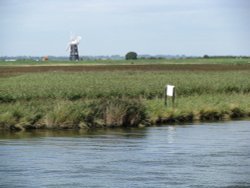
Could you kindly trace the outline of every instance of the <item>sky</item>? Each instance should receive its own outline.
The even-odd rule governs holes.
[[[35,56],[53,55],[54,56],[67,56],[70,54],[66,50],[71,34],[82,36],[82,39],[79,45],[79,54],[82,56],[93,55],[124,55],[131,50],[141,54],[157,55],[161,54],[168,55],[186,55],[190,56],[217,55],[245,55],[250,56],[250,0],[0,0],[0,56],[16,56],[20,55]]]

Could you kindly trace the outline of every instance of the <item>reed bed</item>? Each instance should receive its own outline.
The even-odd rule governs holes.
[[[126,72],[91,72],[69,73],[60,72],[38,73],[32,73],[0,78],[0,128],[18,130],[44,128],[55,129],[74,129],[78,128],[144,126],[155,124],[210,120],[219,120],[244,117],[250,117],[250,82],[249,71],[211,72],[182,71],[174,72],[144,72],[140,71]],[[174,108],[164,106],[163,95],[164,88],[166,84],[172,84],[176,86],[177,90],[177,100]]]
[[[147,99],[162,98],[165,85],[168,84],[172,84],[176,86],[178,96],[188,96],[208,94],[213,95],[219,93],[230,94],[234,93],[243,94],[250,94],[250,77],[248,71],[239,71],[237,72],[159,72],[155,73],[151,72],[104,72],[66,73],[55,72],[51,73],[45,73],[27,74],[11,77],[0,78],[0,102],[6,102],[36,99],[63,99],[72,100],[85,99],[108,98],[116,97],[121,98],[140,98]]]
[[[149,100],[143,99],[139,100],[135,99],[111,99],[79,100],[74,101],[66,100],[57,100],[59,99],[21,101],[8,103],[2,103],[0,107],[0,128],[12,130],[39,129],[78,129],[83,128],[87,129],[91,128],[118,127],[131,127],[138,126],[142,127],[156,124],[183,123],[197,121],[226,120],[238,118],[250,117],[250,95],[242,94],[218,94],[213,96],[209,95],[183,97],[179,97],[174,108],[165,106],[163,99],[155,99]]]

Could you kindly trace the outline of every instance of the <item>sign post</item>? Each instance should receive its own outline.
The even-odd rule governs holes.
[[[175,90],[175,86],[171,85],[166,85],[164,92],[165,96],[165,104],[167,107],[167,102],[168,96],[171,97],[172,97],[172,104],[174,108],[175,98],[176,93]]]

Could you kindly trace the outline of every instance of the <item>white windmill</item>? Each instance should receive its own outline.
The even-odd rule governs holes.
[[[80,42],[80,40],[83,38],[80,36],[75,36],[71,35],[69,44],[68,45],[67,52],[70,48],[70,58],[69,58],[72,62],[72,60],[77,61],[79,60],[78,46]]]

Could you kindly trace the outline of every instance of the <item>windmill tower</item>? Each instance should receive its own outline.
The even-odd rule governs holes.
[[[78,46],[82,37],[81,36],[77,36],[75,37],[71,37],[70,42],[69,42],[67,50],[70,50],[70,55],[69,59],[72,61],[78,61],[79,59]]]

